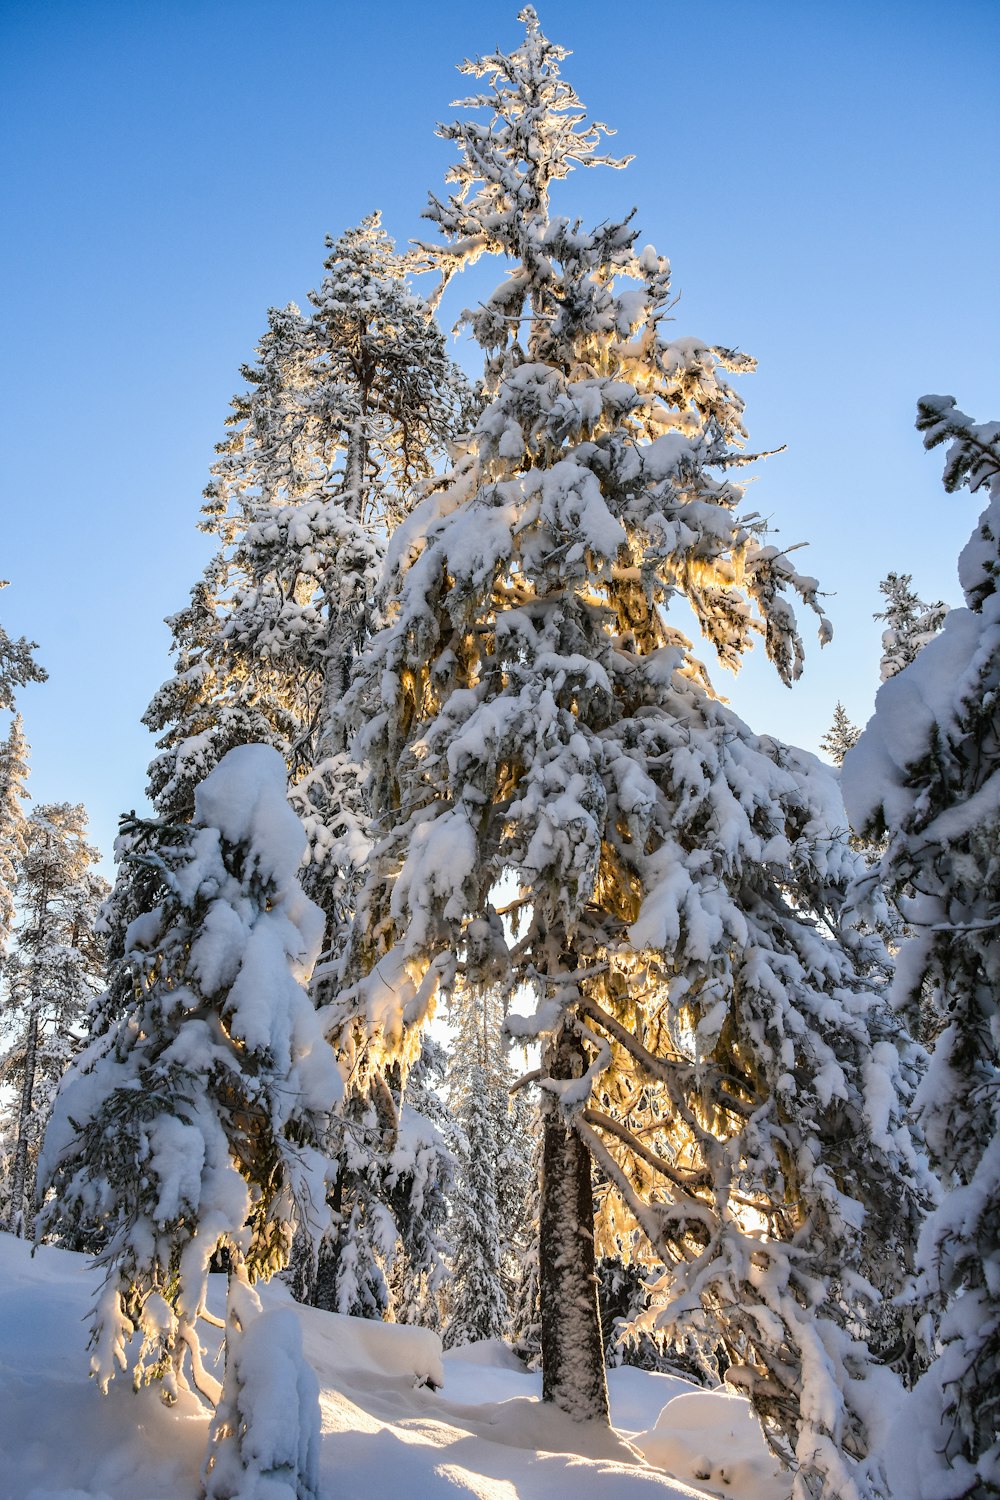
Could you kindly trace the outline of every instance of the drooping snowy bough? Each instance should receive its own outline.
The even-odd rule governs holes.
[[[735,668],[757,635],[786,683],[799,674],[803,652],[788,594],[818,611],[815,580],[800,576],[754,522],[739,519],[742,405],[723,373],[753,368],[746,356],[666,334],[670,268],[625,222],[589,230],[549,212],[549,188],[577,165],[625,165],[597,153],[604,127],[589,124],[529,6],[522,46],[463,66],[490,86],[461,105],[470,116],[440,131],[459,146],[451,196],[429,206],[445,244],[423,248],[447,275],[486,253],[508,258],[508,279],[465,319],[486,353],[488,403],[463,458],[396,534],[389,552],[388,621],[362,662],[352,694],[358,753],[372,764],[371,795],[385,835],[376,851],[330,1024],[358,1081],[408,1061],[441,987],[501,983],[533,992],[538,1007],[517,1029],[541,1044],[545,1119],[540,1258],[544,1395],[580,1420],[608,1417],[594,1285],[594,1165],[598,1172],[602,1246],[665,1264],[661,1315],[679,1330],[699,1321],[797,1471],[797,1494],[856,1497],[878,1488],[869,1464],[867,1319],[881,1292],[897,1285],[918,1200],[917,1165],[899,1110],[913,1082],[911,1053],[871,979],[885,959],[844,901],[855,867],[835,780],[814,758],[756,735],[719,701],[668,609],[684,602],[725,666]],[[503,877],[514,881],[506,929],[493,907]]]
[[[941,1203],[927,1223],[919,1243],[920,1297],[938,1310],[941,1355],[927,1377],[935,1420],[921,1432],[929,1492],[954,1499],[1000,1494],[1000,738],[997,719],[1000,687],[1000,423],[976,424],[947,397],[926,396],[919,404],[918,424],[929,448],[948,442],[944,487],[984,492],[988,502],[959,561],[959,580],[968,606],[948,613],[938,634],[878,691],[874,717],[843,765],[844,794],[854,827],[886,842],[878,873],[900,906],[909,931],[898,959],[894,999],[932,1046],[931,1064],[917,1097],[918,1118],[944,1191]]]
[[[63,1080],[39,1169],[54,1189],[53,1210],[62,1222],[102,1230],[108,1237],[95,1262],[105,1273],[91,1328],[92,1370],[104,1389],[126,1359],[126,1343],[139,1334],[134,1383],[158,1382],[167,1401],[191,1381],[212,1403],[220,1397],[219,1384],[203,1366],[198,1330],[213,1265],[228,1264],[231,1285],[226,1382],[205,1478],[209,1496],[252,1500],[255,1472],[287,1483],[285,1494],[308,1500],[315,1488],[315,1469],[287,1475],[285,1457],[268,1465],[258,1446],[268,1425],[266,1383],[256,1391],[260,1422],[246,1431],[236,1416],[252,1359],[247,1324],[260,1305],[249,1283],[285,1266],[296,1225],[319,1236],[325,1227],[328,1160],[322,1149],[329,1116],[342,1092],[341,1077],[304,986],[321,943],[323,914],[302,892],[297,876],[306,836],[286,800],[284,762],[269,746],[251,745],[232,749],[196,790],[194,819],[186,827],[151,823],[135,827],[131,856],[150,871],[158,899],[130,925],[125,943],[136,987]],[[214,1478],[214,1448],[228,1454],[236,1442],[242,1488],[231,1488],[231,1455]],[[315,1386],[304,1373],[297,1389],[314,1391],[301,1416],[309,1433],[314,1429]],[[282,1358],[302,1362],[287,1327],[282,1333]],[[305,1438],[294,1448],[315,1464],[316,1444]]]

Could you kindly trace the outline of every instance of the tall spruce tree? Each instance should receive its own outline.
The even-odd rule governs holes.
[[[911,575],[890,572],[879,586],[886,600],[886,609],[873,615],[874,620],[887,622],[882,638],[881,681],[886,681],[911,663],[921,648],[941,630],[949,608],[942,600],[929,605],[921,600],[913,589]]]
[[[549,188],[577,165],[615,164],[558,67],[566,52],[545,39],[529,6],[522,45],[463,65],[488,84],[441,133],[459,147],[451,194],[427,210],[445,238],[435,255],[445,276],[487,252],[510,260],[508,279],[465,319],[486,353],[488,403],[459,466],[397,531],[390,554],[388,624],[374,640],[351,693],[359,754],[372,762],[372,795],[382,827],[330,1022],[359,1084],[412,1057],[439,990],[505,980],[534,990],[538,1008],[518,1029],[539,1042],[545,1111],[540,1240],[543,1395],[577,1418],[608,1420],[595,1282],[592,1159],[616,1189],[622,1217],[645,1234],[671,1272],[669,1316],[711,1325],[774,1440],[798,1467],[797,1493],[854,1496],[872,1491],[864,1384],[869,1257],[909,1231],[916,1193],[897,1095],[908,1086],[909,1050],[865,980],[873,944],[852,922],[843,894],[855,865],[834,780],[811,758],[755,735],[714,696],[688,641],[665,617],[671,601],[685,601],[724,665],[733,668],[758,634],[784,682],[798,677],[803,656],[788,593],[817,610],[816,586],[735,512],[742,494],[728,474],[741,461],[742,406],[722,372],[752,368],[748,357],[664,332],[670,269],[626,221],[588,230],[549,211]],[[519,891],[506,910],[517,934],[509,945],[490,903],[505,873]]]
[[[926,1379],[932,1412],[916,1436],[929,1493],[980,1499],[1000,1493],[1000,932],[1000,745],[996,715],[1000,684],[1000,423],[978,424],[956,408],[953,397],[927,396],[919,402],[918,427],[928,448],[949,444],[943,482],[950,493],[964,486],[985,496],[986,507],[959,560],[959,579],[967,606],[948,613],[941,631],[878,693],[874,718],[843,766],[844,790],[854,826],[886,841],[878,872],[900,907],[908,926],[896,977],[896,1003],[921,1021],[931,1006],[932,1057],[917,1099],[919,1120],[944,1192],[919,1241],[920,1298],[938,1310],[940,1356]]]
[[[3,1012],[8,1044],[0,1061],[0,1081],[16,1090],[10,1113],[10,1133],[13,1143],[6,1227],[16,1234],[31,1235],[35,1217],[37,1155],[60,1079],[86,1038],[89,1007],[102,984],[104,950],[96,932],[98,910],[109,888],[93,868],[100,855],[87,841],[87,818],[83,806],[61,803],[36,806],[24,825],[16,898],[22,916],[15,930],[15,943],[3,966]]]
[[[177,671],[155,694],[144,720],[160,737],[161,752],[150,766],[150,792],[158,814],[173,820],[190,817],[194,787],[230,747],[243,742],[273,744],[286,759],[292,796],[309,835],[305,885],[327,914],[327,949],[337,949],[349,919],[353,873],[369,848],[357,768],[345,754],[338,707],[358,648],[371,628],[371,602],[388,530],[408,504],[414,486],[429,479],[455,423],[462,420],[471,397],[467,383],[449,358],[429,307],[409,288],[411,256],[400,256],[374,214],[328,246],[324,278],[305,315],[293,304],[270,311],[255,363],[242,369],[249,388],[237,397],[205,497],[202,528],[217,537],[218,549],[185,609],[171,619]],[[124,895],[123,919],[135,913]]]
[[[105,1277],[91,1323],[92,1371],[105,1390],[134,1333],[141,1335],[133,1383],[157,1382],[168,1403],[191,1380],[213,1404],[221,1396],[206,1473],[207,1494],[228,1499],[237,1493],[224,1477],[241,1468],[268,1473],[269,1433],[282,1416],[244,1392],[250,1353],[248,1327],[260,1310],[249,1283],[285,1266],[296,1226],[321,1234],[325,1217],[325,1128],[342,1086],[334,1056],[322,1037],[305,986],[322,937],[323,915],[303,894],[297,875],[306,836],[287,802],[285,764],[269,746],[235,747],[196,790],[194,817],[189,825],[137,824],[130,856],[152,871],[159,900],[127,929],[126,952],[136,981],[113,1023],[78,1060],[58,1093],[41,1169],[55,1191],[49,1222],[103,1226],[107,1241],[95,1260]],[[224,1250],[230,1275],[225,1388],[202,1366],[197,1322],[204,1315],[211,1261]],[[303,1422],[312,1432],[316,1390],[302,1374]],[[315,1493],[314,1466],[292,1478],[300,1500]],[[282,1355],[302,1362],[284,1330]],[[303,1462],[313,1463],[315,1446],[305,1441]]]

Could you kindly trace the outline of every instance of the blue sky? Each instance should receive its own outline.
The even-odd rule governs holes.
[[[169,667],[165,615],[182,606],[209,553],[196,527],[201,493],[232,395],[272,305],[304,300],[321,275],[324,241],[377,207],[399,242],[419,234],[427,190],[440,188],[452,151],[433,131],[464,87],[453,66],[465,55],[517,44],[516,2],[351,5],[341,0],[4,0],[0,10],[0,262],[5,288],[0,497],[3,519],[1,619],[9,632],[36,638],[51,681],[22,693],[36,799],[85,801],[98,843],[109,853],[119,811],[141,804],[152,742],[138,720]],[[971,496],[943,496],[940,455],[925,455],[913,426],[916,398],[927,391],[951,393],[978,420],[999,417],[996,168],[1000,131],[995,73],[1000,7],[992,0],[789,3],[653,0],[634,10],[591,0],[538,0],[542,28],[574,51],[564,68],[593,115],[617,128],[616,149],[637,155],[628,171],[576,173],[555,208],[597,221],[638,206],[637,224],[674,266],[676,330],[754,353],[760,370],[741,384],[753,446],[788,449],[762,466],[749,502],[778,525],[782,543],[810,542],[798,565],[821,578],[837,636],[829,648],[809,652],[804,680],[790,693],[757,661],[726,692],[752,726],[814,749],[838,698],[863,722],[878,682],[878,581],[889,569],[911,573],[922,596],[958,602],[954,561],[977,513]],[[482,290],[459,288],[444,311],[451,317]]]

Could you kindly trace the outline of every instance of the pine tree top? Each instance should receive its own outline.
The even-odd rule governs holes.
[[[891,573],[878,585],[887,602],[885,610],[874,613],[875,621],[885,621],[888,627],[882,637],[883,652],[881,664],[881,680],[886,681],[911,663],[920,649],[940,630],[949,608],[942,600],[929,605],[919,598],[911,586],[911,575]]]
[[[520,258],[541,256],[537,227],[548,220],[550,187],[578,166],[623,168],[633,157],[617,158],[599,151],[601,139],[615,134],[605,123],[590,120],[574,88],[561,76],[559,65],[570,53],[543,35],[534,7],[526,6],[517,17],[525,26],[524,41],[510,53],[496,52],[462,62],[459,71],[476,79],[488,79],[488,89],[454,101],[453,108],[489,112],[488,120],[465,120],[439,125],[437,134],[460,145],[460,161],[450,168],[445,179],[457,188],[445,202],[432,194],[426,216],[434,220],[449,237],[459,236],[463,241],[441,260],[448,275],[462,264],[469,264],[485,251]]]
[[[842,765],[845,756],[857,741],[861,733],[860,728],[851,722],[842,704],[838,701],[835,707],[832,724],[820,741],[820,749],[838,766]]]

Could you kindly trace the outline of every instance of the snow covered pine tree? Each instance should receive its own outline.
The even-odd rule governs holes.
[[[109,1239],[95,1261],[106,1273],[91,1329],[92,1371],[104,1390],[125,1358],[125,1343],[139,1330],[142,1342],[133,1376],[136,1385],[157,1380],[168,1402],[187,1384],[187,1369],[198,1391],[218,1406],[205,1471],[206,1494],[217,1500],[314,1500],[318,1457],[318,1399],[315,1379],[304,1365],[294,1316],[280,1310],[262,1315],[251,1282],[285,1266],[296,1225],[323,1232],[328,1164],[323,1148],[329,1113],[342,1090],[340,1075],[304,987],[320,945],[324,918],[297,882],[305,835],[285,796],[285,762],[268,746],[233,748],[197,789],[190,825],[136,824],[130,856],[155,872],[160,900],[128,928],[125,947],[136,983],[115,1017],[69,1072],[57,1097],[39,1170],[55,1189],[51,1216],[75,1224],[104,1223]],[[222,1251],[228,1260],[227,1362],[223,1389],[204,1367],[197,1325],[205,1310],[210,1266]]]
[[[881,681],[886,681],[913,661],[920,650],[941,630],[949,608],[942,600],[929,605],[920,599],[911,587],[912,575],[890,572],[879,586],[887,602],[885,610],[873,614],[875,621],[885,621],[887,627],[882,636]]]
[[[897,963],[896,1000],[923,1027],[933,1047],[930,1068],[917,1096],[918,1118],[944,1191],[920,1238],[918,1257],[922,1293],[940,1313],[940,1356],[925,1378],[926,1404],[920,1407],[921,1470],[928,1495],[982,1499],[1000,1494],[1000,743],[997,726],[1000,672],[1000,422],[977,425],[948,397],[926,396],[919,403],[918,425],[928,449],[949,442],[944,480],[948,492],[964,486],[986,495],[987,504],[958,562],[966,607],[948,612],[941,631],[879,689],[874,717],[843,765],[843,787],[853,826],[887,842],[880,866],[881,879],[897,900],[909,930]]]
[[[203,528],[217,536],[220,546],[188,609],[173,619],[178,671],[155,695],[145,719],[160,734],[163,752],[151,766],[151,793],[159,814],[173,818],[190,816],[192,788],[233,743],[264,741],[283,753],[302,813],[320,813],[311,825],[310,893],[329,911],[345,896],[339,887],[322,898],[323,875],[334,887],[339,870],[325,870],[364,855],[364,839],[337,822],[352,813],[353,768],[329,764],[344,747],[337,713],[357,648],[368,635],[372,599],[387,532],[406,508],[413,485],[427,479],[468,396],[467,383],[445,354],[443,338],[428,307],[408,288],[409,257],[398,256],[376,213],[329,245],[324,282],[311,296],[314,310],[305,316],[293,305],[271,311],[256,363],[242,371],[251,389],[233,399],[232,434],[222,445],[205,498]]]
[[[4,1024],[11,1039],[0,1062],[0,1083],[15,1086],[18,1095],[9,1115],[14,1143],[5,1226],[18,1235],[30,1235],[34,1224],[36,1161],[56,1089],[69,1061],[80,1051],[87,1032],[89,1007],[102,984],[104,951],[96,932],[97,914],[109,886],[94,870],[99,852],[86,842],[87,818],[83,806],[60,803],[37,806],[25,822],[16,893],[22,917],[16,928],[14,947],[2,964]]]
[[[460,991],[455,998],[456,1011],[447,1097],[461,1135],[452,1237],[455,1246],[454,1277],[449,1321],[445,1331],[445,1347],[508,1336],[511,1323],[511,1303],[519,1270],[519,1234],[523,1232],[531,1173],[532,1132],[526,1127],[524,1094],[509,1095],[514,1078],[508,1063],[504,1032],[504,996],[496,986],[483,985],[471,993]]]
[[[486,253],[510,258],[508,279],[465,319],[486,353],[486,407],[459,466],[397,531],[389,551],[389,618],[358,669],[352,709],[385,837],[377,847],[329,1023],[359,1081],[413,1057],[439,989],[504,979],[535,991],[538,1009],[519,1029],[541,1043],[545,1123],[540,1256],[544,1395],[578,1419],[608,1419],[594,1273],[593,1160],[616,1193],[624,1246],[638,1226],[669,1271],[667,1314],[680,1329],[701,1318],[797,1472],[796,1492],[848,1498],[871,1492],[865,1346],[869,1258],[910,1231],[916,1198],[897,1095],[909,1085],[907,1048],[864,977],[874,946],[844,908],[843,891],[855,868],[835,779],[812,757],[755,735],[714,696],[686,638],[665,617],[672,600],[686,601],[725,666],[735,668],[758,632],[785,682],[799,675],[802,652],[787,591],[816,608],[816,585],[734,512],[742,493],[726,474],[740,459],[742,405],[721,372],[753,368],[747,357],[688,338],[664,338],[670,268],[651,248],[637,254],[631,224],[606,222],[593,232],[549,212],[550,187],[577,165],[624,165],[598,153],[601,134],[558,71],[566,52],[548,41],[528,6],[522,45],[463,66],[487,84],[440,133],[459,146],[451,196],[428,208],[446,242],[423,247],[447,276]],[[514,877],[512,947],[491,905],[502,875]],[[490,961],[480,952],[482,923],[494,934]]]
[[[148,788],[158,813],[172,823],[190,817],[195,786],[231,746],[254,740],[272,744],[286,760],[290,795],[308,833],[304,888],[326,913],[325,955],[339,952],[353,912],[355,874],[370,849],[358,767],[345,752],[338,707],[357,651],[371,628],[371,602],[388,532],[439,460],[452,427],[463,418],[471,395],[426,304],[409,287],[410,256],[397,254],[376,213],[329,245],[324,277],[305,314],[293,305],[271,310],[255,363],[243,369],[249,388],[237,397],[205,497],[203,528],[218,537],[218,550],[185,609],[172,618],[176,671],[152,699],[144,722],[161,737]],[[445,1173],[447,1153],[430,1122],[407,1119],[407,1142],[399,1146],[397,1107],[386,1093],[384,1113],[350,1103],[339,1123],[337,1210],[324,1251],[320,1283],[303,1260],[297,1291],[339,1311],[380,1315],[389,1303],[384,1271],[399,1238],[390,1196],[415,1231],[409,1238],[409,1268],[418,1277],[434,1268],[415,1264],[417,1245],[432,1243],[416,1226],[420,1172]],[[146,906],[144,869],[125,859],[109,914],[112,990],[132,983],[121,946],[128,923]],[[322,994],[321,967],[313,987]]]
[[[856,743],[861,731],[849,718],[839,700],[836,705],[831,726],[820,742],[820,748],[836,766],[841,766],[847,752]]]
[[[23,787],[27,776],[27,745],[20,716],[15,714],[0,753],[0,955],[4,953],[14,918],[13,894],[17,876],[17,862],[23,850],[22,838],[24,817],[20,802],[28,796]],[[34,660],[35,643],[23,638],[14,641],[0,625],[0,710],[14,710],[16,689],[32,681],[44,682],[48,675]],[[6,580],[0,580],[0,589],[9,586]]]

